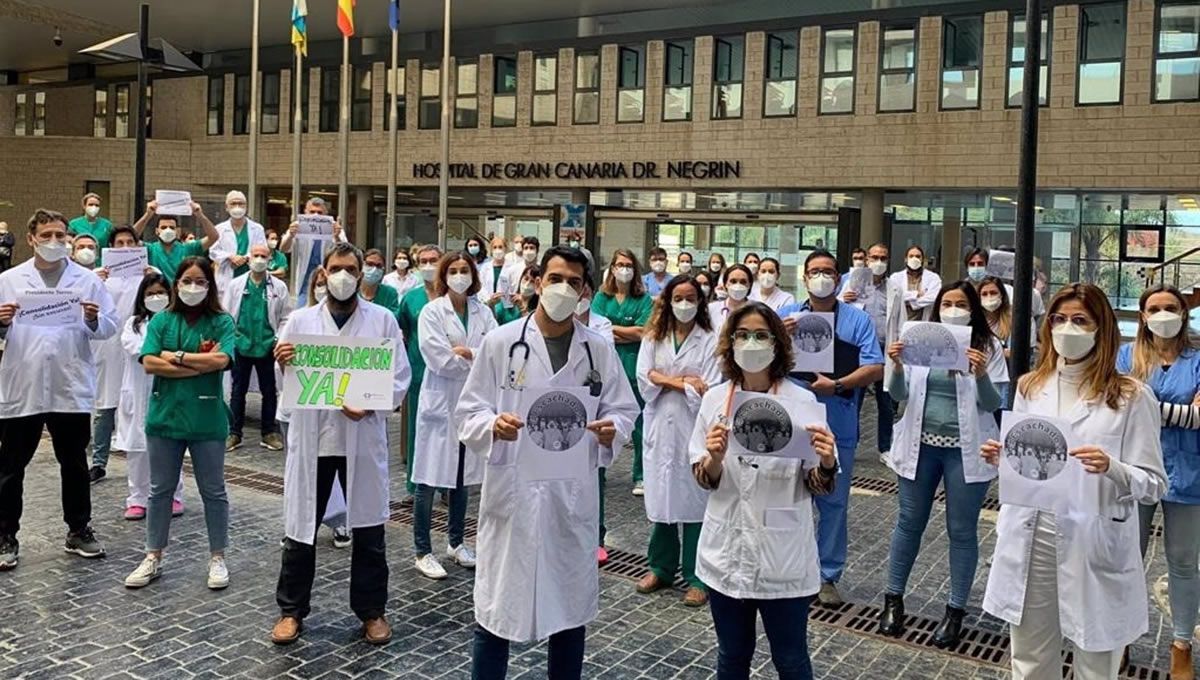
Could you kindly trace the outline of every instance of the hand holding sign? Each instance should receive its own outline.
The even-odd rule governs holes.
[[[0,325],[10,325],[18,309],[18,305],[15,303],[8,303],[6,304],[0,305]]]
[[[68,289],[28,289],[19,294],[16,302],[17,311],[13,319],[17,323],[43,327],[62,327],[79,323],[83,301],[76,291]],[[93,321],[98,308],[93,303],[93,309]]]

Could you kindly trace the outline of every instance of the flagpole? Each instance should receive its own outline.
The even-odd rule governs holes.
[[[385,257],[390,258],[395,248],[396,204],[396,193],[398,177],[398,127],[399,123],[397,111],[398,75],[398,25],[392,27],[391,62],[391,68],[388,78],[390,92],[389,101],[389,170],[387,192],[387,209]]]
[[[292,193],[292,216],[299,215],[302,209],[301,202],[301,149],[303,118],[302,86],[305,75],[303,68],[303,56],[300,47],[296,45],[295,50],[293,124]],[[299,271],[299,264],[293,268]]]
[[[249,122],[249,178],[247,196],[247,213],[261,220],[265,217],[256,213],[256,206],[258,193],[257,180],[257,157],[259,114],[259,92],[260,88],[259,73],[259,44],[260,0],[254,0],[253,5],[251,71],[251,84]]]
[[[348,157],[349,145],[350,119],[349,112],[350,104],[349,100],[350,90],[349,37],[343,34],[343,61],[341,70],[340,113],[339,129],[340,143],[340,162],[338,204],[338,219],[343,229],[347,230],[346,237],[350,238],[346,221],[348,214],[348,179],[349,161]]]
[[[441,155],[439,179],[438,245],[444,251],[446,247],[447,237],[449,174],[451,105],[450,98],[450,50],[451,28],[451,0],[444,0],[443,53],[441,72],[441,102],[442,106],[441,129]]]

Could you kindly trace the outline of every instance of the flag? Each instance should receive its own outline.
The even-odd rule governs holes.
[[[291,19],[291,42],[301,54],[307,56],[307,36],[306,21],[307,11],[306,0],[294,0],[293,5]]]
[[[399,27],[399,0],[389,0],[389,26],[392,31],[397,31]]]
[[[355,32],[354,26],[353,11],[356,0],[337,0],[337,24],[339,29],[344,37],[348,38],[353,36]]]

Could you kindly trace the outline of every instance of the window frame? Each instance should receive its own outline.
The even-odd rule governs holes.
[[[34,94],[33,125],[32,136],[45,136],[46,132],[46,91],[36,91]]]
[[[132,88],[130,83],[117,83],[114,88],[114,138],[127,139],[133,137],[132,118],[133,114]],[[121,104],[122,92],[125,96],[125,105],[123,112]],[[124,118],[124,134],[122,134],[122,118]]]
[[[920,37],[919,22],[914,20],[881,24],[879,32],[879,56],[878,73],[879,79],[876,90],[877,97],[876,108],[876,113],[915,113],[917,109],[920,49]],[[886,35],[889,30],[911,30],[913,34],[912,38],[913,50],[913,67],[901,69],[893,68],[888,69],[884,67]],[[912,79],[912,107],[905,109],[882,109],[883,78],[887,75],[906,75],[910,75]]]
[[[108,138],[108,127],[107,123],[108,113],[108,84],[94,87],[93,104],[93,138]]]
[[[602,58],[602,52],[595,50],[575,51],[573,58],[572,109],[572,125],[598,125],[600,121],[600,109],[603,67]],[[585,57],[594,57],[596,61],[596,87],[583,87],[579,86],[580,78],[580,58]],[[582,94],[589,95],[594,94],[596,101],[594,121],[580,121],[578,114],[578,97]]]
[[[398,91],[396,95],[397,130],[402,131],[406,129],[407,104],[406,96],[407,90],[407,74],[406,63],[396,66],[396,79]],[[389,63],[385,69],[387,76],[385,84],[384,102],[383,128],[385,132],[390,131],[390,114],[389,105],[391,101],[391,92],[393,71]]]
[[[794,118],[798,115],[799,105],[799,83],[800,69],[799,65],[800,53],[800,33],[797,29],[787,31],[767,31],[764,37],[763,101],[762,108],[762,119],[775,119]],[[796,76],[791,78],[783,77],[773,77],[769,75],[770,69],[771,43],[773,36],[784,34],[789,34],[794,37],[793,44],[795,55],[794,61]],[[793,93],[792,112],[784,114],[770,114],[767,110],[767,98],[766,94],[769,84],[778,82],[791,82],[793,86]]]
[[[224,136],[224,111],[225,107],[224,74],[210,76],[207,83],[206,120],[206,136]],[[210,119],[214,111],[217,115],[216,120],[215,130]],[[214,103],[214,92],[220,92]],[[214,85],[218,86],[214,90]]]
[[[1158,92],[1158,65],[1160,60],[1171,61],[1181,59],[1200,59],[1200,39],[1196,48],[1189,52],[1176,52],[1164,53],[1160,52],[1161,42],[1161,28],[1162,10],[1166,7],[1177,5],[1195,5],[1200,10],[1200,3],[1195,0],[1154,0],[1153,48],[1151,66],[1151,103],[1183,103],[1200,101],[1200,83],[1198,83],[1196,96],[1188,98],[1160,98]]]
[[[1023,69],[1024,65],[1024,59],[1019,63],[1013,61],[1012,54],[1015,44],[1015,21],[1020,17],[1027,20],[1022,12],[1010,12],[1008,18],[1008,32],[1006,56],[1005,87],[1004,101],[1006,109],[1021,109],[1021,103],[1009,104],[1012,96],[1012,85],[1011,70],[1019,67]],[[1040,59],[1040,66],[1044,66],[1046,70],[1045,78],[1040,80],[1045,84],[1046,92],[1046,102],[1038,104],[1040,108],[1048,108],[1050,100],[1053,69],[1052,65],[1053,43],[1052,39],[1053,29],[1053,9],[1043,12],[1045,19],[1045,28],[1042,32],[1042,45],[1046,53],[1045,59]],[[1027,57],[1029,47],[1025,46],[1025,52]]]
[[[456,60],[454,70],[454,104],[453,125],[454,129],[477,129],[479,125],[479,81],[480,65],[478,60]],[[474,123],[470,125],[461,124],[459,119],[460,101],[465,102],[469,100],[474,100]],[[475,67],[474,89],[469,93],[462,90],[464,80],[461,76],[462,68]]]
[[[984,55],[987,37],[987,29],[983,14],[965,14],[943,17],[940,45],[938,111],[967,111],[980,110],[984,93]],[[976,96],[974,104],[970,106],[957,106],[947,107],[945,100],[946,74],[950,72],[966,72],[973,69],[965,67],[946,68],[946,34],[947,28],[954,20],[977,20],[980,30],[980,41],[978,46],[977,57],[978,66],[974,67],[976,74]]]
[[[373,104],[374,78],[373,67],[370,63],[363,66],[351,65],[350,70],[351,79],[349,121],[351,132],[370,132],[373,127]],[[355,108],[366,107],[366,115],[358,118],[355,114]],[[365,90],[358,85],[365,75],[366,85]],[[357,120],[365,121],[365,126],[356,125]]]
[[[859,34],[857,25],[832,25],[821,27],[817,98],[817,116],[855,115],[857,103],[857,88],[858,48]],[[847,30],[852,32],[851,66],[849,71],[842,71],[826,72],[825,68],[828,43],[827,36],[829,32]],[[849,109],[845,111],[823,111],[823,93],[825,80],[829,78],[847,78],[851,78],[851,96]]]
[[[247,135],[249,131],[249,116],[251,105],[251,92],[252,86],[250,73],[235,74],[234,85],[233,118],[233,135],[238,136]]]
[[[745,84],[747,35],[743,34],[729,34],[713,37],[712,108],[710,115],[710,120],[742,120],[745,116]],[[741,46],[740,78],[735,79],[731,78],[723,80],[718,78],[718,53],[719,47],[722,42],[728,43],[729,39],[740,40]],[[723,86],[736,85],[740,86],[739,92],[738,111],[737,116],[727,115],[718,117],[716,114],[717,96],[719,88]],[[732,76],[732,60],[730,72]]]
[[[14,136],[28,136],[29,107],[28,100],[28,92],[17,92],[14,98]]]
[[[340,133],[340,119],[341,65],[338,66],[324,66],[320,68],[320,74],[318,100],[318,133]],[[326,99],[326,95],[328,88],[328,81],[334,81],[336,85],[332,101]],[[331,121],[327,125],[327,118]]]
[[[1123,0],[1115,2],[1099,2],[1079,5],[1077,27],[1077,54],[1075,78],[1075,91],[1074,106],[1079,107],[1104,106],[1120,106],[1124,104],[1125,84],[1125,78],[1127,74],[1126,64],[1128,48],[1129,27],[1128,22],[1128,3]],[[1084,26],[1086,11],[1089,7],[1101,7],[1103,6],[1120,6],[1122,10],[1124,33],[1121,52],[1119,59],[1114,59],[1091,61],[1085,61],[1086,46]],[[1085,103],[1080,101],[1082,79],[1081,75],[1083,67],[1090,64],[1109,64],[1116,63],[1120,66],[1118,89],[1118,97],[1116,101],[1108,102],[1093,102]],[[1153,58],[1151,64],[1153,73]]]
[[[661,120],[668,123],[685,122],[692,122],[695,118],[695,70],[696,42],[694,37],[680,40],[670,40],[664,41],[663,65],[663,83]],[[667,118],[667,101],[668,91],[687,89],[687,112],[685,117]],[[691,67],[689,72],[681,72],[681,83],[672,85],[671,80],[671,74],[672,66],[670,56],[672,48],[684,54],[684,71],[689,63]],[[645,102],[643,98],[643,119],[645,114]]]
[[[493,80],[491,128],[517,128],[519,113],[517,103],[517,99],[519,91],[519,61],[517,56],[496,55],[493,60]],[[511,91],[501,92],[498,86],[501,75],[501,69],[497,67],[502,61],[511,64],[514,81]],[[510,123],[506,122],[501,124],[497,124],[497,102],[502,99],[511,101],[513,115]]]
[[[532,60],[533,65],[530,110],[531,127],[544,127],[557,126],[558,120],[559,57],[558,52],[552,53],[534,54]],[[552,72],[554,85],[552,89],[538,89],[538,72],[539,62],[545,60],[553,60]],[[555,113],[552,121],[537,121],[537,102],[539,97],[553,96],[554,105],[551,110]]]
[[[280,70],[260,72],[260,89],[259,134],[278,134],[280,130],[282,104],[281,99],[281,89],[282,75]],[[275,124],[273,129],[269,130],[266,124],[268,113],[274,116]],[[274,87],[267,87],[268,80],[274,80]],[[268,102],[268,93],[273,93],[273,102]]]
[[[645,43],[638,45],[617,45],[618,53],[616,99],[616,123],[621,124],[645,124],[647,63],[647,48]],[[641,116],[635,120],[621,120],[621,94],[627,91],[638,91],[642,92],[641,103]],[[637,73],[639,84],[635,86],[622,86],[621,81],[623,56],[626,51],[636,52],[639,56]]]
[[[418,130],[440,130],[441,122],[441,62],[421,63],[418,78]],[[430,71],[436,73],[436,94],[431,96],[424,93],[425,74]],[[426,103],[433,101],[437,103],[438,115],[429,121],[433,125],[426,125],[426,121],[422,117]]]

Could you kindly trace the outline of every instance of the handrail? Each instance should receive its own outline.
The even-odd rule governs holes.
[[[1144,275],[1147,287],[1153,286],[1155,280],[1163,270],[1171,266],[1175,266],[1178,275],[1178,267],[1184,259],[1196,254],[1200,253],[1200,246],[1196,246],[1182,253],[1159,264],[1145,268]],[[1175,281],[1175,286],[1179,282]]]

